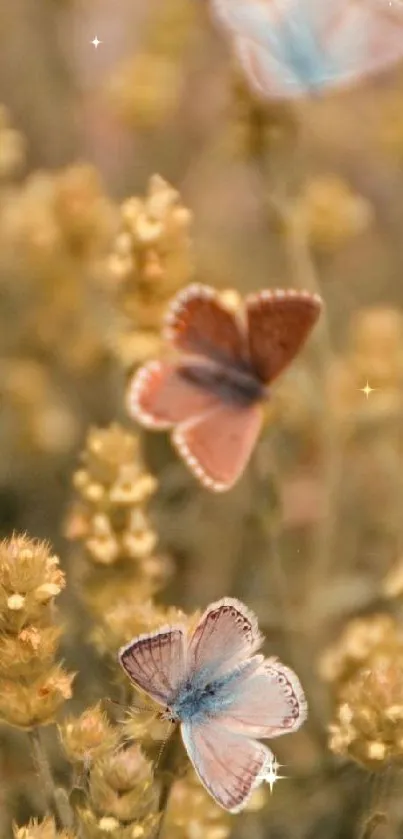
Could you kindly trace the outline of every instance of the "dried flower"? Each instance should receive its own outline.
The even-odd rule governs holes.
[[[146,562],[152,556],[158,540],[147,518],[144,507],[156,489],[156,480],[144,467],[141,461],[138,438],[115,423],[107,429],[93,429],[89,432],[86,448],[83,454],[83,467],[75,473],[73,480],[80,499],[73,509],[67,524],[67,534],[72,538],[84,542],[88,560],[95,565],[112,566],[117,563],[136,572],[142,567],[146,574]]]
[[[174,60],[167,56],[155,54],[151,52],[142,51],[120,64],[108,84],[107,91],[108,97],[118,115],[125,123],[138,129],[147,129],[154,128],[169,118],[177,105],[183,86],[183,76],[180,68]]]
[[[87,836],[101,836],[108,833],[118,837],[149,835],[148,831],[158,823],[158,789],[154,782],[152,766],[137,745],[127,747],[122,746],[117,750],[111,751],[102,758],[95,762],[90,772],[89,789],[89,806],[79,814]],[[129,824],[132,832],[126,832]],[[144,827],[144,834],[138,831]]]
[[[368,201],[353,192],[347,183],[337,176],[329,175],[310,180],[294,203],[292,211],[295,223],[301,225],[313,247],[321,251],[331,251],[343,245],[345,241],[357,235],[368,228],[373,218],[373,211]]]
[[[354,619],[348,623],[338,640],[323,653],[319,662],[319,674],[325,681],[337,686],[342,685],[362,667],[367,668],[374,652],[378,653],[383,650],[394,650],[403,652],[403,635],[395,621],[389,614],[379,614],[364,618]]]
[[[152,814],[146,817],[139,823],[122,824],[114,816],[98,816],[88,808],[80,812],[80,824],[82,835],[86,839],[154,839],[160,818],[159,814]]]
[[[341,692],[335,721],[330,728],[330,749],[339,754],[345,754],[363,764],[370,769],[382,768],[385,762],[393,758],[400,758],[403,754],[403,670],[394,650],[392,654],[379,654],[371,657],[370,668],[361,668],[346,684]]]
[[[127,367],[138,363],[159,351],[160,343],[159,332],[163,315],[170,297],[191,278],[193,268],[189,235],[191,213],[181,204],[179,194],[161,178],[155,174],[150,180],[148,193],[145,199],[131,198],[121,206],[121,229],[115,240],[115,246],[109,262],[111,278],[116,289],[118,306],[130,324],[130,330],[116,336],[116,349],[119,357]]]
[[[142,50],[129,60],[125,60],[114,73],[107,86],[108,98],[122,120],[140,130],[154,128],[167,120],[177,107],[183,87],[183,71],[180,61],[191,34],[195,11],[185,0],[171,0],[170,4],[157,7],[151,12],[148,30],[143,37]]]
[[[163,839],[205,839],[227,839],[231,830],[231,817],[214,803],[203,788],[197,782],[195,775],[193,773],[184,779],[176,782],[172,789],[164,827]]]
[[[88,766],[90,762],[103,756],[111,751],[117,742],[118,736],[117,731],[109,723],[105,713],[101,709],[99,704],[87,709],[79,718],[67,717],[59,727],[59,732],[63,747],[69,760],[73,763],[82,763]]]
[[[53,818],[47,817],[41,822],[35,819],[33,819],[26,825],[19,827],[16,825],[13,826],[13,835],[14,839],[75,839],[75,834],[65,831],[58,831]]]
[[[403,670],[400,664],[403,652],[403,634],[398,624],[391,616],[380,614],[368,618],[351,621],[336,644],[325,653],[320,662],[320,673],[332,686],[336,708],[335,720],[330,727],[330,747],[334,752],[347,755],[370,768],[382,766],[386,760],[403,755]]]
[[[47,543],[31,539],[24,535],[16,535],[0,544],[0,716],[2,720],[18,727],[27,728],[52,722],[60,707],[71,695],[71,687],[74,675],[66,673],[60,666],[54,664],[61,629],[53,625],[52,609],[54,598],[64,589],[65,577],[59,566],[59,559],[52,554]]]

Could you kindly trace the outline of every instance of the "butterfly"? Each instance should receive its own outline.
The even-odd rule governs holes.
[[[166,708],[166,717],[180,725],[184,746],[201,782],[219,805],[234,814],[245,806],[252,792],[266,777],[273,765],[273,753],[256,738],[271,738],[297,730],[307,717],[307,704],[303,690],[295,673],[276,658],[267,659],[256,653],[263,641],[255,616],[238,599],[224,598],[207,608],[189,639],[184,625],[162,627],[159,631],[137,637],[119,651],[120,664],[133,683]]]
[[[232,40],[235,52],[250,84],[257,94],[266,99],[291,99],[311,94],[317,94],[327,89],[351,84],[372,73],[381,71],[403,58],[403,5],[382,0],[209,0],[213,14]]]
[[[268,386],[297,354],[318,317],[321,307],[321,298],[304,291],[286,290],[268,290],[247,296],[243,312],[235,313],[225,306],[217,291],[207,286],[194,284],[181,291],[173,301],[167,313],[164,336],[169,346],[179,352],[179,359],[154,361],[140,368],[129,384],[127,402],[128,412],[147,428],[171,430],[173,443],[179,454],[202,484],[216,492],[228,490],[240,477],[251,455],[263,422],[263,404],[269,394]]]

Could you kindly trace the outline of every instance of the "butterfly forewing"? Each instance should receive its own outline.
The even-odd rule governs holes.
[[[244,406],[222,402],[216,408],[195,421],[179,425],[172,437],[174,445],[191,470],[202,484],[213,491],[220,492],[230,489],[239,478],[247,464],[258,437],[262,423],[262,407],[258,404]]]
[[[294,98],[303,95],[306,91],[304,85],[290,66],[279,63],[270,51],[246,38],[236,37],[234,41],[234,49],[251,87],[260,97],[279,100],[287,98]]]
[[[284,11],[283,6],[284,0],[276,3],[269,0],[210,0],[211,9],[214,17],[225,29],[231,35],[241,34],[259,43],[264,43],[267,47],[270,42],[270,35],[276,31],[276,27],[283,16]]]
[[[185,674],[186,664],[186,632],[182,626],[163,628],[157,632],[137,637],[119,650],[119,659],[123,668],[134,684],[145,691],[158,702],[168,707],[179,686],[182,682]]]
[[[258,629],[256,617],[241,602],[234,598],[224,598],[209,607],[202,616],[194,632],[189,645],[188,656],[188,662],[189,672],[204,671],[208,668],[209,678],[214,679],[228,672],[252,656],[262,643],[262,637]]]
[[[275,290],[258,293],[247,298],[248,341],[252,363],[258,377],[265,383],[269,383],[282,372],[299,352],[318,318],[321,308],[321,300],[317,295],[291,290]]]
[[[246,354],[245,338],[240,324],[234,314],[221,303],[218,293],[214,289],[203,285],[195,284],[188,287],[176,296],[167,315],[164,336],[176,349],[188,354],[201,356],[223,364],[232,363],[245,364]]]
[[[261,743],[229,731],[214,720],[203,723],[185,723],[180,727],[184,744],[198,776],[205,787],[219,805],[230,812],[236,813],[245,806],[254,788],[261,783],[273,759],[271,751]]]
[[[203,365],[181,363],[171,364],[164,362],[151,362],[140,369],[130,382],[127,395],[127,405],[130,414],[141,422],[146,427],[158,429],[169,429],[174,425],[202,415],[220,404],[217,396],[212,389],[198,386],[196,374],[198,365],[201,369]],[[210,369],[205,365],[205,379]]]
[[[231,699],[217,715],[217,720],[227,728],[242,735],[260,738],[274,737],[297,730],[306,719],[307,711],[306,701],[303,689],[294,672],[276,660],[270,659],[264,661],[250,673],[247,668],[239,674]]]

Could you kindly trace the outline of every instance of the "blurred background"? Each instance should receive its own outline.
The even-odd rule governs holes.
[[[177,618],[178,608],[191,615],[222,595],[235,595],[257,612],[268,650],[296,670],[307,692],[310,714],[303,730],[272,744],[288,780],[256,793],[245,815],[228,819],[167,759],[171,798],[161,834],[168,839],[224,839],[228,836],[280,839],[402,836],[403,689],[401,607],[403,591],[403,67],[340,94],[291,106],[254,100],[203,0],[16,0],[0,5],[0,532],[6,541],[15,533],[50,541],[67,577],[58,615],[64,630],[51,649],[76,676],[71,701],[62,690],[57,720],[83,713],[106,696],[125,703],[134,701],[116,665],[116,649],[130,637]],[[144,434],[125,414],[127,377],[143,362],[161,352],[160,324],[170,298],[193,280],[243,293],[273,286],[305,288],[323,295],[326,310],[304,352],[274,387],[263,436],[242,481],[226,496],[213,496],[199,486],[177,460],[165,435]],[[25,628],[41,628],[44,618],[31,610],[13,624],[9,615],[22,609],[23,583],[6,581],[1,581],[0,693],[12,700],[1,702],[0,837],[11,837],[13,819],[20,824],[56,808],[37,782],[28,744],[40,727],[56,783],[69,790],[78,825],[56,817],[74,837],[152,837],[163,799],[157,793],[140,809],[138,788],[147,773],[138,760],[117,769],[90,744],[72,745],[67,729],[58,738],[53,711],[38,718],[25,695],[23,715],[10,712],[31,687],[33,646],[17,673],[10,670],[11,643],[26,644]],[[162,734],[149,718],[131,724],[129,735],[154,760]],[[51,822],[17,832],[19,839],[51,839],[59,835]],[[22,549],[17,538],[17,548],[3,547],[5,568]],[[95,730],[105,739],[105,722],[89,712]],[[123,712],[107,707],[118,729]]]

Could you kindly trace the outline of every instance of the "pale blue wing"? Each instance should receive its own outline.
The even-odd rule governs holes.
[[[226,32],[232,36],[240,36],[250,38],[258,43],[274,46],[277,26],[283,15],[288,13],[295,0],[210,0],[210,6],[215,18],[223,27]]]
[[[207,681],[215,680],[242,664],[251,657],[261,645],[263,639],[259,631],[256,616],[243,604],[234,598],[225,598],[209,606],[202,616],[190,641],[188,653],[188,673],[198,675],[198,684],[201,684],[201,677]]]
[[[236,813],[245,807],[254,789],[263,781],[273,761],[273,753],[260,742],[229,731],[215,721],[207,721],[202,723],[182,723],[181,728],[182,738],[189,757],[200,780],[217,804],[231,813]]]
[[[142,635],[134,639],[119,650],[119,660],[126,673],[134,684],[143,690],[159,703],[165,706],[169,706],[183,681],[186,668],[186,629],[181,626],[169,626],[161,628],[158,632]]]
[[[246,38],[237,38],[234,42],[234,50],[250,86],[258,96],[264,99],[278,100],[298,98],[307,94],[308,90],[305,83],[301,80],[293,68],[288,64],[277,60],[271,52]]]
[[[335,31],[330,34],[326,47],[335,75],[335,82],[342,83],[357,80],[370,74],[383,71],[403,58],[403,6],[392,9],[378,0],[355,0],[350,6],[348,13]]]
[[[252,88],[261,96],[268,99],[286,99],[324,92],[328,89],[353,83],[372,73],[381,71],[403,58],[403,7],[391,8],[380,0],[338,0],[337,4],[319,0],[251,0],[215,0],[228,10],[237,8],[237,16],[232,16],[232,33],[235,38],[235,48]],[[249,6],[254,12],[250,18]]]
[[[267,659],[254,669],[245,669],[232,684],[224,685],[217,694],[215,706],[215,719],[227,729],[249,737],[266,738],[274,737],[297,730],[307,718],[307,703],[301,683],[295,673],[276,659]]]

